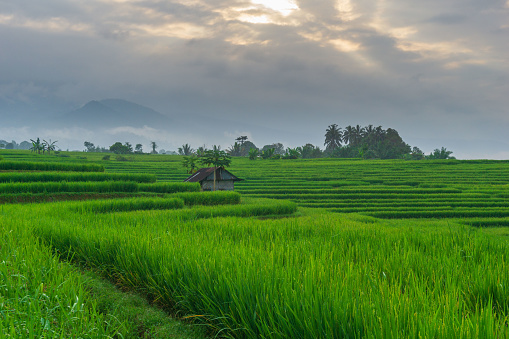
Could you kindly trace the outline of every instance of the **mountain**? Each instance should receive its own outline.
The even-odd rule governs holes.
[[[150,108],[135,103],[120,99],[107,99],[99,101],[90,101],[80,108],[63,115],[57,119],[58,125],[71,126],[77,126],[87,128],[108,128],[122,126],[143,127],[141,126],[160,127],[168,126],[172,122],[170,118]]]

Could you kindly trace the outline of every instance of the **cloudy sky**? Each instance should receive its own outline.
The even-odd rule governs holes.
[[[233,142],[232,136],[243,133],[259,146],[277,141],[294,147],[309,142],[322,146],[326,127],[334,122],[340,126],[373,124],[396,129],[407,143],[428,153],[444,145],[459,158],[509,159],[509,0],[170,0],[0,0],[0,115],[0,139],[17,140],[47,133],[71,145],[82,145],[84,138],[100,138],[91,130],[38,130],[32,121],[78,108],[90,100],[119,98],[145,105],[170,116],[211,117],[239,123],[239,128],[216,128],[207,135],[193,135],[192,127],[169,139],[163,130],[149,129],[145,142],[154,137],[164,148],[173,149],[186,142],[196,147],[203,143],[227,146]],[[139,137],[145,126],[118,126],[132,129]],[[271,136],[256,131],[267,126],[276,132]],[[16,116],[22,117],[14,122],[8,119]]]

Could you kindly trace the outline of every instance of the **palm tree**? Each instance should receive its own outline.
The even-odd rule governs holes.
[[[373,139],[375,131],[374,127],[371,124],[363,128],[362,135],[362,139],[368,143],[369,144]]]
[[[209,150],[205,152],[204,156],[201,157],[201,163],[208,166],[212,165],[214,168],[214,177],[213,190],[216,191],[216,176],[217,168],[221,168],[224,169],[224,167],[230,166],[231,162],[231,157],[224,151],[217,149],[215,150]]]
[[[43,145],[42,143],[43,148],[43,152],[45,150],[47,150],[49,155],[51,153],[51,151],[55,151],[56,147],[56,145],[55,144],[59,141],[51,141],[51,139],[50,138],[49,142],[45,140],[43,140]]]
[[[345,128],[342,134],[343,140],[344,143],[353,144],[355,138],[354,133],[354,128],[350,125],[346,127]]]
[[[150,153],[154,154],[157,154],[156,148],[158,147],[156,143],[157,142],[152,141],[151,144],[152,148],[152,152]]]
[[[336,123],[328,126],[326,130],[325,138],[325,142],[324,144],[328,150],[333,150],[341,146],[341,142],[343,137],[343,134],[340,127],[339,129]]]
[[[182,145],[182,147],[178,148],[178,152],[181,156],[182,155],[188,156],[194,153],[194,149],[192,149],[190,145],[186,143],[185,145]]]
[[[196,151],[197,156],[201,157],[202,156],[204,155],[207,150],[206,146],[204,145],[205,146],[200,146]]]
[[[384,130],[383,130],[382,126],[377,126],[374,133],[375,135],[376,142],[378,142],[382,141],[382,140],[385,135],[386,131]]]
[[[354,132],[354,145],[356,145],[360,144],[364,130],[360,125],[355,125],[357,126],[353,128]]]

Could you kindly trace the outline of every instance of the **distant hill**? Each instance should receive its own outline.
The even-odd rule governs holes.
[[[128,126],[139,127],[143,126],[160,127],[171,125],[171,119],[164,115],[152,109],[135,103],[120,99],[106,99],[98,101],[93,100],[87,103],[79,109],[69,112],[56,120],[59,125],[86,127],[91,128],[106,128],[122,126]]]

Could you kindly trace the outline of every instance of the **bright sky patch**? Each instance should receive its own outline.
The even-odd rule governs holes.
[[[294,11],[299,9],[299,8],[293,1],[287,0],[252,0],[250,1],[254,4],[262,5],[270,9],[280,12],[283,16],[287,16],[289,15]]]

